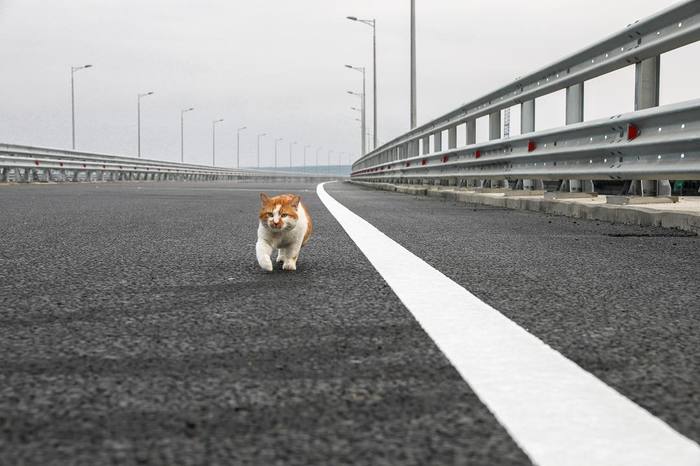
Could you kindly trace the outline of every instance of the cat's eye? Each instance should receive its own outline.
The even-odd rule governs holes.
[[[272,216],[273,218],[273,213],[269,212],[265,214],[267,215],[266,216],[271,218]]]
[[[284,213],[280,216],[282,217],[285,218],[283,217],[288,217],[288,214]]]

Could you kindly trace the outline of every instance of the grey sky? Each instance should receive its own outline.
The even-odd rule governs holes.
[[[361,74],[343,68],[345,63],[371,68],[371,28],[346,20],[345,16],[376,17],[378,26],[380,143],[408,130],[409,0],[300,0],[296,1],[184,0],[0,0],[0,50],[2,102],[0,109],[0,142],[70,148],[70,66],[91,63],[94,68],[76,73],[78,149],[121,154],[136,154],[136,93],[153,90],[156,94],[142,100],[142,150],[145,157],[169,160],[179,159],[179,109],[194,105],[196,110],[186,115],[186,161],[205,163],[211,162],[211,121],[219,117],[227,120],[217,126],[217,160],[231,167],[235,157],[235,128],[246,125],[241,144],[242,166],[255,165],[256,133],[268,132],[263,144],[263,165],[273,164],[273,138],[285,138],[280,145],[280,160],[287,165],[289,141],[295,141],[295,164],[300,164],[304,144],[309,146],[310,163],[315,161],[316,148],[323,147],[321,162],[325,163],[328,148],[334,151],[333,164],[341,151],[356,157],[359,147],[359,127],[351,107],[359,102],[345,91],[361,89]],[[621,29],[634,20],[648,16],[676,2],[669,0],[472,0],[417,0],[418,119],[421,123]],[[586,120],[633,110],[633,70],[629,68],[586,84]],[[662,57],[662,104],[696,98],[700,48],[697,43]],[[538,100],[538,129],[563,124],[563,96],[559,94]],[[478,122],[478,139],[485,138],[485,122]],[[372,122],[368,95],[368,127]]]

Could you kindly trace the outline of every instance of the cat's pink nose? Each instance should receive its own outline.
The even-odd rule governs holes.
[[[277,222],[273,221],[271,225],[274,228],[278,228],[278,229],[282,227],[282,222]]]

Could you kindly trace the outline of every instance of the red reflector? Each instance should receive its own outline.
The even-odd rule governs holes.
[[[535,141],[531,140],[529,141],[528,142],[528,148],[527,146],[528,152],[533,152],[536,148],[537,146]]]
[[[628,133],[627,138],[629,141],[633,140],[638,137],[640,133],[639,128],[635,125],[631,123],[628,126]]]
[[[86,168],[86,164],[83,164],[82,167],[85,168]]]
[[[474,154],[475,158],[480,158],[481,154],[480,150],[476,150]]]
[[[391,169],[392,168],[391,164],[389,167],[388,165],[388,169]]]
[[[442,162],[445,163],[449,160],[449,157],[447,156],[443,156],[442,158]]]
[[[64,163],[63,165],[63,162],[59,162],[59,166],[62,167],[63,167]]]
[[[39,166],[39,161],[35,160],[35,165],[38,166]]]
[[[421,162],[421,165],[425,165],[427,164],[427,160],[425,159],[424,158]]]
[[[411,163],[410,165],[410,162],[407,162],[406,165],[406,167],[410,167]]]

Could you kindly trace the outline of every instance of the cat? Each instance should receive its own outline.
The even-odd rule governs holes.
[[[261,204],[259,215],[258,239],[256,245],[256,254],[258,262],[261,268],[269,272],[273,270],[271,255],[274,249],[278,249],[277,262],[283,262],[282,270],[295,271],[301,247],[306,244],[313,230],[312,219],[298,195],[286,194],[270,197],[264,193],[260,193]]]

